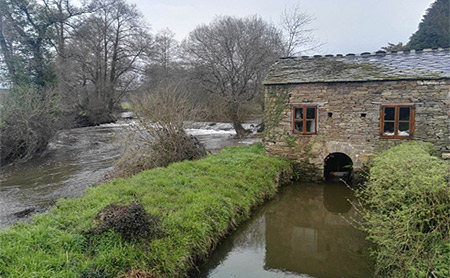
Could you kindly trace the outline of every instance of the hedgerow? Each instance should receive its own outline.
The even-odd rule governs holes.
[[[449,163],[434,156],[430,155],[430,145],[419,142],[409,142],[397,146],[381,153],[375,157],[371,165],[369,179],[363,188],[356,193],[363,202],[364,229],[369,233],[369,239],[375,243],[376,247],[373,253],[376,260],[376,277],[450,277],[450,191],[449,176],[450,172]]]
[[[205,258],[222,237],[232,228],[250,216],[251,209],[276,193],[278,185],[276,181],[281,171],[289,169],[289,163],[279,158],[265,156],[262,144],[248,147],[232,147],[201,160],[176,163],[164,168],[152,169],[126,179],[120,179],[88,189],[84,197],[60,200],[54,208],[44,214],[36,215],[30,224],[17,224],[0,232],[0,278],[27,277],[103,277],[139,277],[144,273],[149,277],[184,277],[199,259]],[[121,235],[129,235],[124,229],[123,223],[136,222],[139,226],[146,221],[163,232],[155,234],[151,231],[151,240],[132,234],[132,240],[128,240]],[[131,210],[133,204],[141,206],[150,214],[143,213],[139,208]],[[137,210],[142,217],[136,218],[134,214]],[[116,210],[127,212],[123,216]],[[109,220],[99,222],[99,218]],[[111,223],[109,230],[104,228]],[[116,209],[110,213],[111,207]],[[110,220],[117,217],[118,221]],[[149,232],[144,230],[146,236]]]

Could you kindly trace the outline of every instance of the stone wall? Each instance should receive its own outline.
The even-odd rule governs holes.
[[[310,175],[309,179],[318,179],[323,178],[324,159],[330,154],[336,152],[344,153],[352,159],[354,170],[360,169],[374,153],[404,141],[408,139],[384,139],[380,138],[379,126],[380,122],[380,105],[386,103],[414,103],[416,108],[414,140],[420,140],[430,142],[434,144],[439,155],[450,153],[450,79],[437,80],[379,81],[363,82],[317,83],[290,85],[266,85],[266,109],[265,116],[266,132],[264,140],[268,154],[285,156],[298,162],[299,167],[305,170],[304,173]],[[301,135],[292,133],[292,105],[318,105],[318,126],[316,135]],[[333,113],[330,118],[328,113]]]

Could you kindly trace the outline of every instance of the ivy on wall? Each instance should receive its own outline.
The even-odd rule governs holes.
[[[279,124],[281,119],[282,113],[288,106],[288,102],[289,94],[291,86],[276,86],[266,87],[266,97],[265,95],[266,108],[264,118],[265,128],[264,135],[265,139],[270,141],[275,139],[276,135],[273,131]]]

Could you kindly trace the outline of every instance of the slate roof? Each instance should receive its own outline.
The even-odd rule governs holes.
[[[306,83],[329,82],[375,81],[381,80],[434,79],[450,78],[450,49],[431,49],[391,52],[380,51],[373,53],[368,53],[340,55],[322,55],[295,57],[287,57],[279,59],[271,68],[264,82],[265,85]]]

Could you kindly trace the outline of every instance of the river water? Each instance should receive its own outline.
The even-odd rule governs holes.
[[[332,278],[339,277],[351,278],[369,277],[373,276],[372,264],[369,257],[369,244],[365,239],[366,234],[360,231],[350,224],[351,219],[359,219],[357,214],[351,203],[354,198],[352,191],[342,184],[316,184],[298,183],[283,187],[274,199],[257,210],[249,221],[243,224],[220,244],[211,257],[192,277],[201,278],[243,277],[250,278],[286,278],[303,277]]]
[[[26,219],[31,213],[44,211],[60,198],[81,196],[88,187],[103,180],[108,173],[113,170],[115,161],[121,156],[133,120],[121,120],[116,123],[90,127],[79,128],[61,131],[49,145],[48,150],[43,156],[21,164],[0,168],[0,228],[13,224],[22,218]],[[225,146],[251,144],[260,140],[256,138],[240,139],[233,139],[235,133],[230,123],[191,123],[186,131],[199,139],[210,152],[216,152]],[[253,128],[258,122],[243,125],[247,128]]]

